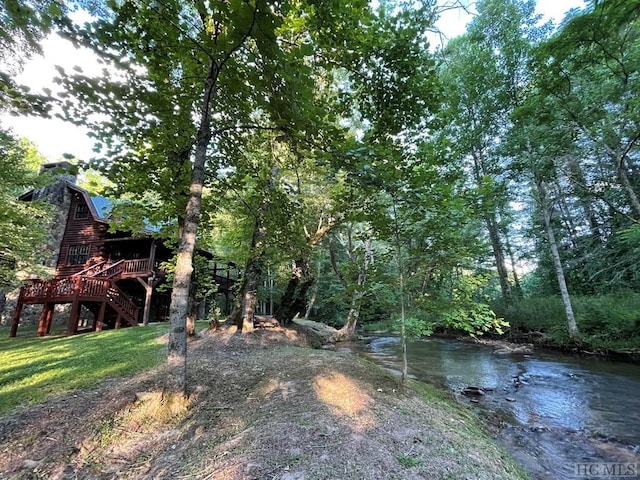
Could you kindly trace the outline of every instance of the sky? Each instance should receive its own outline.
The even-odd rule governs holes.
[[[537,0],[536,12],[542,15],[544,21],[551,20],[557,25],[563,19],[565,14],[572,8],[584,8],[586,4],[585,0]],[[472,19],[463,9],[455,9],[444,12],[436,24],[447,38],[452,38],[465,32],[466,24]],[[469,5],[469,8],[473,13],[475,0],[439,0],[440,4],[445,5],[459,3]]]
[[[25,137],[32,141],[43,155],[51,161],[58,161],[64,153],[70,154],[81,160],[89,160],[92,155],[93,140],[87,136],[87,130],[58,119],[45,119],[34,117],[11,117],[0,114],[0,121],[3,126],[11,127],[18,136]],[[53,34],[46,41],[43,46],[43,56],[36,57],[28,62],[17,80],[31,87],[32,91],[40,91],[44,88],[50,88],[55,92],[56,86],[51,81],[57,73],[54,66],[59,65],[69,70],[76,65],[80,66],[86,75],[99,75],[102,70],[89,50],[76,49],[68,42]],[[585,0],[538,0],[537,9],[544,17],[558,23],[571,8],[584,8]],[[446,38],[452,38],[463,33],[471,17],[461,9],[446,11],[436,24]],[[457,0],[442,0],[441,3],[451,3]],[[439,39],[433,38],[430,42],[437,43]],[[465,3],[473,4],[469,0],[461,0]]]

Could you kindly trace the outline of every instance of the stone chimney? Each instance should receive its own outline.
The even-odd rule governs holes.
[[[52,205],[53,210],[48,228],[47,250],[49,254],[43,264],[51,270],[52,275],[55,270],[57,263],[71,203],[71,193],[67,187],[68,184],[75,184],[77,179],[76,173],[77,167],[66,161],[43,164],[39,174],[46,174],[51,176],[51,180],[48,185],[27,192],[19,198],[23,201],[30,201],[43,200]]]
[[[67,185],[76,183],[75,167],[67,161],[46,164],[41,167],[40,174],[46,174],[51,176],[50,182],[45,186],[28,191],[18,198],[22,201],[28,202],[39,200],[43,200],[52,205],[52,213],[49,219],[47,241],[47,254],[43,263],[49,273],[54,276],[71,203],[71,193]],[[20,289],[9,292],[0,292],[0,325],[10,322],[13,317]],[[22,323],[27,324],[37,324],[40,305],[25,306],[22,316]]]

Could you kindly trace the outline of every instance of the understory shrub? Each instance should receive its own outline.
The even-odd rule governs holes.
[[[588,296],[572,296],[571,299],[576,321],[584,343],[593,347],[606,348],[640,348],[640,293],[626,292],[606,295]],[[565,310],[560,297],[549,296],[521,299],[508,308],[497,301],[493,306],[497,314],[509,322],[512,328],[525,332],[536,331],[542,332],[557,342],[565,343],[568,339]]]

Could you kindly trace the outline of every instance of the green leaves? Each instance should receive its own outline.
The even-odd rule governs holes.
[[[50,33],[54,25],[67,22],[66,14],[70,5],[76,2],[63,3],[56,0],[4,0],[0,5],[0,111],[8,111],[12,113],[44,115],[48,114],[51,107],[51,99],[48,95],[39,95],[30,93],[26,87],[16,83],[15,78],[22,66],[32,55],[41,53],[40,41]]]
[[[435,325],[431,322],[413,316],[405,319],[405,330],[407,338],[417,338],[430,336],[433,334]]]
[[[0,289],[8,289],[16,286],[19,280],[26,274],[44,274],[42,264],[46,250],[46,229],[49,221],[48,208],[41,202],[22,202],[18,198],[27,188],[38,186],[36,177],[41,159],[37,159],[33,147],[17,139],[8,130],[0,129],[0,204],[4,205],[0,213]]]

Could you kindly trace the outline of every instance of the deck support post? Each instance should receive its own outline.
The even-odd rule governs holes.
[[[22,296],[22,290],[21,290],[17,305],[14,314],[11,328],[10,333],[10,337],[16,337],[18,328],[23,307]]]
[[[106,306],[107,302],[106,301],[102,301],[100,305],[100,308],[97,317],[95,318],[94,329],[97,332],[101,332],[103,328],[105,312],[106,312]]]
[[[73,301],[71,306],[71,310],[67,327],[67,333],[66,331],[67,337],[76,334],[79,322],[80,312],[80,300],[76,297]]]
[[[54,302],[49,310],[46,320],[46,335],[50,334],[53,318],[54,313],[56,304]]]
[[[80,312],[80,293],[82,282],[82,277],[79,276],[74,278],[74,285],[72,305],[67,327],[67,336],[73,335],[77,333],[78,326],[79,322]]]
[[[149,322],[150,312],[150,307],[153,290],[154,284],[154,280],[153,276],[149,276],[146,281],[141,278],[137,278],[138,282],[142,285],[145,290],[145,299],[143,313],[143,325],[147,326]]]
[[[150,277],[147,280],[147,284],[145,287],[145,299],[143,315],[143,326],[147,326],[149,322],[150,312],[151,301],[153,290],[152,282],[154,278]]]
[[[157,247],[156,239],[152,239],[151,246],[150,245],[149,264],[149,272],[154,272],[155,270],[154,266]]]
[[[44,336],[51,332],[50,331],[52,321],[54,304],[47,302],[45,302],[42,309],[39,320],[37,331],[37,336]]]
[[[37,336],[42,337],[40,336],[45,336],[46,332],[46,319],[48,311],[48,307],[49,305],[46,301],[43,305],[39,318],[37,330]]]

